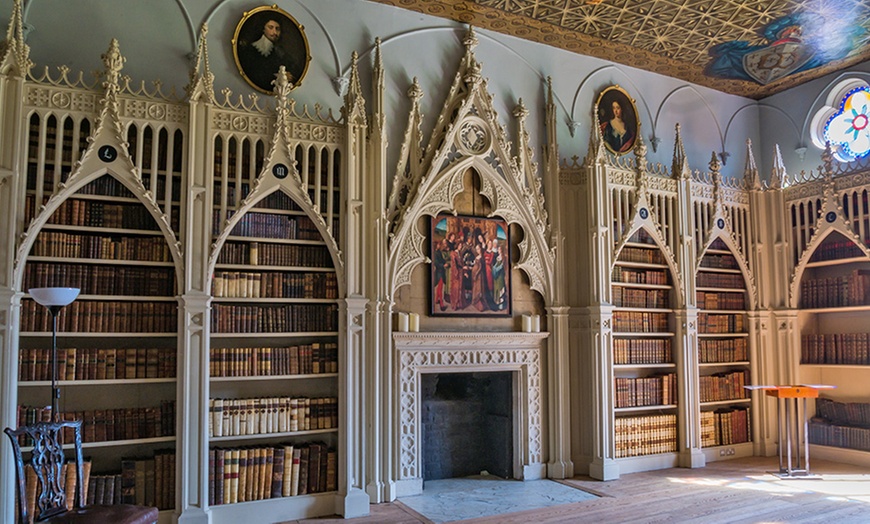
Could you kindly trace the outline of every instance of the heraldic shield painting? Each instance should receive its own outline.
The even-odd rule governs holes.
[[[446,214],[441,214],[431,220],[431,294],[430,311],[433,316],[511,316],[510,248],[507,224],[504,220]]]
[[[796,73],[816,68],[835,60],[846,58],[867,41],[867,30],[856,22],[850,23],[846,20],[837,20],[835,24],[816,14],[797,13],[776,19],[762,28],[761,37],[766,43],[755,44],[744,40],[727,41],[710,48],[711,59],[706,69],[706,74],[720,78],[752,81],[765,85]]]

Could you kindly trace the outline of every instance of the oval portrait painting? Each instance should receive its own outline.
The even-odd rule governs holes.
[[[625,154],[633,149],[638,132],[639,123],[637,110],[634,101],[625,90],[618,86],[609,86],[599,96],[596,105],[599,126],[602,138],[607,149],[617,155]]]
[[[232,43],[234,57],[240,73],[251,86],[260,91],[269,94],[273,92],[273,82],[280,66],[284,66],[290,82],[294,88],[299,86],[307,71],[310,60],[308,43],[302,26],[289,14],[276,6],[276,5],[259,7],[245,13],[236,28]]]

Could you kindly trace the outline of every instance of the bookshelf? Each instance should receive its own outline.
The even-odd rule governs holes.
[[[677,368],[674,357],[673,310],[671,306],[673,285],[664,254],[651,236],[641,228],[628,240],[619,253],[611,273],[611,296],[613,304],[613,363],[614,435],[615,459],[622,460],[677,452]]]
[[[62,391],[60,407],[61,417],[83,420],[83,447],[92,464],[87,500],[96,503],[140,503],[159,507],[163,522],[175,506],[175,467],[177,363],[177,307],[176,270],[165,236],[147,208],[118,180],[107,174],[90,182],[61,203],[39,231],[23,269],[23,289],[50,286],[80,287],[82,295],[59,315],[58,374]],[[45,405],[50,377],[50,314],[26,295],[22,301],[18,363],[18,419],[21,424],[47,419],[52,415]],[[29,159],[24,215],[31,217],[52,191],[56,178],[45,173],[60,173],[61,180],[70,173],[73,141],[64,138],[60,164],[48,164],[42,154]],[[179,184],[176,176],[164,174],[154,179],[155,196],[164,202],[173,232],[178,233]],[[147,188],[153,179],[143,176]]]
[[[752,355],[749,345],[748,321],[746,313],[748,299],[745,280],[734,253],[721,238],[716,238],[705,251],[698,268],[696,278],[696,304],[698,308],[698,351],[701,439],[707,461],[752,454],[751,398],[744,386],[752,384]]]
[[[212,283],[211,342],[209,352],[208,502],[215,519],[231,522],[248,503],[257,502],[259,511],[287,513],[290,506],[300,513],[329,501],[322,496],[338,490],[338,285],[331,255],[315,224],[292,198],[280,190],[261,199],[234,223],[218,253]],[[233,217],[232,201],[215,207],[213,236],[218,239],[221,215]],[[215,184],[215,202],[220,202],[220,187]]]
[[[870,260],[858,245],[834,230],[818,246],[804,265],[799,289],[800,382],[836,385],[836,389],[826,391],[825,396],[816,401],[815,414],[811,421],[809,434],[813,457],[870,464],[870,448],[866,445],[870,422],[865,385],[870,377],[870,328],[866,322],[870,309]]]

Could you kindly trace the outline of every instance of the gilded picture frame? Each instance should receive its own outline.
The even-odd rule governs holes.
[[[301,84],[308,70],[311,59],[309,45],[302,25],[292,16],[275,5],[258,7],[244,13],[236,28],[231,42],[235,62],[240,74],[251,87],[265,94],[273,94],[273,82],[280,66],[284,65],[290,82],[294,89]]]
[[[456,215],[443,213],[431,219],[430,238],[431,277],[430,294],[430,315],[435,316],[466,317],[511,317],[511,271],[509,227],[504,219]]]
[[[607,150],[616,155],[624,155],[632,150],[639,132],[640,122],[635,101],[624,89],[617,85],[606,87],[600,94],[595,106],[601,136]]]

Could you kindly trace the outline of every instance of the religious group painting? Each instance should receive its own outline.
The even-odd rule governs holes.
[[[300,84],[308,69],[310,58],[308,43],[304,33],[304,28],[287,12],[274,5],[258,7],[244,13],[236,28],[232,43],[235,61],[241,75],[251,86],[260,91],[269,94],[273,93],[273,84],[280,67],[284,66],[289,82],[295,88]]]
[[[511,316],[510,248],[507,223],[501,219],[441,214],[431,220],[430,240],[431,276],[431,292],[430,311],[433,316]]]

